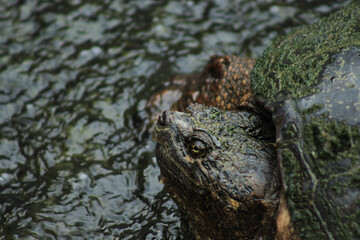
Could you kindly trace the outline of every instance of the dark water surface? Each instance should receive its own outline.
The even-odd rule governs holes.
[[[201,70],[208,58],[214,54],[239,54],[258,57],[275,36],[289,31],[290,27],[313,22],[350,1],[314,1],[294,0],[272,1],[268,0],[246,1],[217,0],[207,1],[144,1],[107,0],[103,1],[63,0],[48,1],[38,0],[0,0],[0,239],[184,239],[185,233],[181,228],[180,215],[176,207],[158,181],[159,170],[154,161],[154,146],[147,125],[146,102],[154,92],[158,90],[170,76]]]

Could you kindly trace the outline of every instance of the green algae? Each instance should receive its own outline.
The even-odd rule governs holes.
[[[298,28],[293,31],[288,35],[280,37],[274,41],[272,45],[264,51],[263,55],[257,61],[252,72],[252,82],[253,90],[257,96],[263,97],[267,99],[274,100],[275,95],[278,91],[285,90],[289,92],[294,97],[302,97],[317,91],[311,86],[318,83],[318,78],[322,73],[325,65],[331,61],[331,55],[337,53],[340,49],[352,46],[360,46],[360,6],[359,1],[354,1],[352,4],[312,25]]]

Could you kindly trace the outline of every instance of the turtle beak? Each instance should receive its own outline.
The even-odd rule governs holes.
[[[164,135],[166,136],[165,131],[166,131],[166,127],[171,123],[169,115],[170,115],[170,111],[163,111],[159,116],[155,126],[154,130],[152,134],[152,138],[154,142],[160,143],[164,141],[162,139]]]
[[[159,115],[158,120],[155,126],[152,136],[153,141],[154,141],[161,144],[169,140],[170,139],[166,139],[166,137],[169,133],[167,132],[172,131],[173,131],[178,134],[180,132],[184,135],[192,131],[193,127],[191,123],[185,115],[189,115],[186,113],[166,110]]]

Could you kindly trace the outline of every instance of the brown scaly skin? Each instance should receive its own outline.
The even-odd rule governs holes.
[[[250,81],[250,74],[256,60],[245,57],[231,56],[224,56],[214,55],[209,61],[203,70],[200,74],[192,74],[181,76],[177,76],[169,80],[168,86],[154,94],[148,102],[147,107],[150,116],[151,122],[156,121],[158,115],[164,110],[170,109],[184,112],[189,105],[194,103],[198,103],[210,106],[214,106],[220,109],[227,110],[233,110],[242,107],[250,107],[248,102],[252,95]]]
[[[232,110],[237,109],[240,107],[246,107],[248,102],[252,95],[251,92],[250,76],[251,70],[255,63],[255,59],[235,56],[220,56],[216,55],[211,57],[208,63],[205,67],[201,77],[190,79],[183,90],[183,94],[179,100],[173,104],[172,110],[185,111],[186,107],[193,103],[198,103],[210,106],[214,106],[220,109],[227,110]]]

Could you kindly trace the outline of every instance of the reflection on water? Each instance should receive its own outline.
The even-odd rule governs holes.
[[[263,1],[245,1],[215,0],[203,2],[193,1],[144,1],[106,0],[99,3],[76,0],[61,1],[25,0],[12,0],[0,2],[0,231],[1,239],[183,239],[186,231],[181,229],[180,214],[158,180],[159,171],[153,156],[154,143],[150,139],[145,108],[147,99],[172,75],[199,71],[212,54],[244,54],[255,57],[260,55],[271,39],[295,26],[312,22],[350,1],[335,1],[330,5],[325,1]]]

